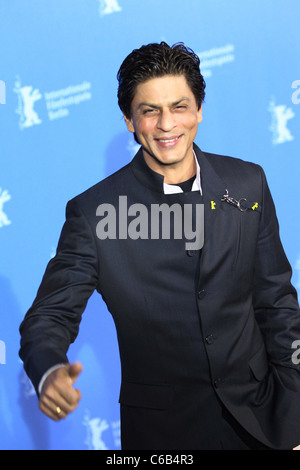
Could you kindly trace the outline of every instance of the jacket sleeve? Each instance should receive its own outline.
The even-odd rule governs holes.
[[[263,170],[261,170],[263,192],[262,211],[259,236],[257,243],[253,296],[253,303],[256,319],[263,335],[270,362],[276,366],[288,367],[288,369],[281,369],[292,374],[291,369],[299,369],[299,365],[294,363],[292,359],[293,353],[293,342],[300,339],[300,313],[296,290],[291,283],[292,270],[284,251],[280,240],[278,223],[274,205]]]
[[[66,220],[62,230],[57,249],[56,255],[48,264],[36,297],[20,326],[21,344],[19,354],[24,363],[25,370],[37,392],[40,379],[47,370],[56,364],[69,362],[66,355],[69,347],[77,336],[82,314],[89,298],[97,286],[98,272],[97,250],[95,244],[95,238],[87,220],[74,199],[68,203],[66,210]]]

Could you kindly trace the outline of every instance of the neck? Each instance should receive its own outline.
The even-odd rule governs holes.
[[[196,164],[193,152],[192,151],[191,157],[175,163],[169,164],[163,164],[145,152],[143,152],[145,161],[148,166],[154,171],[164,176],[164,183],[169,184],[175,184],[175,185],[188,180],[193,177],[196,173]]]

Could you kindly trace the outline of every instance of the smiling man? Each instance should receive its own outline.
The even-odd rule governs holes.
[[[38,394],[40,410],[57,422],[78,407],[81,393],[73,387],[83,367],[80,363],[68,364],[68,346],[76,339],[82,315],[89,297],[96,290],[102,295],[115,322],[118,336],[122,373],[120,396],[122,449],[179,450],[223,450],[291,449],[300,442],[300,365],[293,362],[293,343],[300,338],[300,313],[295,288],[290,284],[291,270],[280,241],[275,209],[263,170],[257,165],[233,158],[202,152],[194,142],[202,115],[202,105],[205,95],[205,83],[201,74],[197,55],[181,43],[171,47],[164,43],[144,46],[133,51],[123,62],[118,73],[118,99],[127,127],[142,147],[130,163],[68,203],[66,217],[55,257],[49,262],[36,298],[21,325],[21,358]],[[204,230],[204,243],[191,250],[179,229],[183,218],[193,222],[197,232]],[[164,216],[174,214],[154,237],[148,237],[145,229],[152,220],[153,207],[164,210]],[[106,236],[108,220],[113,220],[113,236]],[[143,213],[143,229],[139,228],[137,212]],[[122,207],[126,209],[126,219],[122,219]],[[123,225],[128,220],[130,230]]]

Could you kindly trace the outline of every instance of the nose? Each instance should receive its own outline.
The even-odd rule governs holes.
[[[169,132],[171,130],[175,127],[175,123],[174,118],[170,110],[161,110],[161,112],[157,123],[157,127],[161,130],[165,132]]]

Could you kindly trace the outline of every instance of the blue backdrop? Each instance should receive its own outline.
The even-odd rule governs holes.
[[[71,361],[80,360],[85,368],[78,383],[83,396],[80,406],[68,419],[57,424],[50,421],[38,410],[36,396],[18,358],[19,340],[18,327],[34,298],[46,265],[54,253],[64,219],[66,202],[131,160],[136,151],[136,143],[126,129],[116,99],[117,85],[116,75],[120,64],[131,50],[149,42],[183,42],[198,53],[207,85],[203,116],[196,142],[205,151],[231,155],[261,164],[265,169],[277,208],[283,244],[294,271],[293,283],[300,289],[299,200],[300,48],[300,32],[299,25],[300,5],[298,0],[142,0],[0,0],[0,387],[0,449],[120,449],[119,394],[120,368],[115,328],[99,295],[93,295],[88,304],[76,343],[70,348],[69,357]]]

